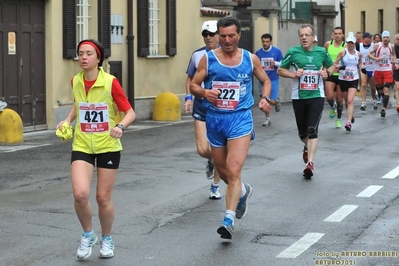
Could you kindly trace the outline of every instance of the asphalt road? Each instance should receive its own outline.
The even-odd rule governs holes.
[[[272,126],[262,128],[263,114],[254,106],[254,114],[256,138],[252,143],[243,171],[243,181],[254,185],[254,192],[248,203],[248,214],[243,220],[236,220],[232,241],[220,239],[216,231],[222,220],[225,209],[224,199],[216,201],[208,200],[209,181],[205,177],[205,161],[196,154],[192,119],[186,116],[178,124],[147,121],[135,123],[123,136],[124,151],[114,193],[116,212],[113,234],[116,247],[114,259],[98,259],[99,245],[94,246],[91,258],[84,262],[77,261],[75,255],[79,243],[81,228],[74,211],[69,174],[71,142],[60,142],[52,131],[26,134],[24,145],[14,146],[0,145],[0,244],[2,248],[0,265],[247,265],[351,265],[384,266],[399,265],[399,225],[398,197],[399,153],[397,137],[399,116],[394,109],[389,109],[384,119],[369,104],[367,112],[359,111],[360,101],[356,99],[354,131],[347,133],[344,128],[336,129],[334,121],[329,119],[327,104],[319,128],[320,140],[315,162],[315,174],[311,181],[303,179],[302,143],[298,140],[291,103],[285,103],[279,113],[272,112]],[[100,231],[94,194],[91,199],[95,212],[94,229]],[[94,177],[92,187],[94,193],[96,181]],[[221,183],[221,191],[225,192],[225,185]]]

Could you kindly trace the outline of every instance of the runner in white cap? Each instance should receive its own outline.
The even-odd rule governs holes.
[[[386,116],[386,110],[389,100],[389,91],[390,87],[394,84],[393,75],[392,69],[399,69],[399,68],[396,62],[397,60],[393,46],[390,42],[390,35],[389,31],[383,31],[381,35],[382,35],[382,42],[375,44],[369,53],[368,56],[372,59],[376,60],[376,67],[374,72],[374,76],[376,81],[377,89],[384,94],[383,99],[383,106],[380,112],[382,118]]]
[[[366,111],[366,106],[367,84],[371,85],[370,86],[372,99],[372,105],[374,110],[378,109],[377,108],[376,86],[374,77],[375,61],[368,56],[369,51],[372,49],[373,45],[372,40],[372,35],[368,32],[363,33],[363,42],[359,44],[359,50],[362,55],[362,62],[364,67],[366,68],[367,74],[361,73],[361,89],[360,89],[362,101],[361,106],[359,110]]]

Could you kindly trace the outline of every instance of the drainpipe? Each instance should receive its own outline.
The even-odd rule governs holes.
[[[135,96],[134,89],[134,45],[133,24],[133,0],[128,0],[127,3],[128,18],[127,33],[127,42],[128,46],[127,59],[128,84],[127,91],[127,96],[130,103],[134,111],[135,108],[134,103]]]

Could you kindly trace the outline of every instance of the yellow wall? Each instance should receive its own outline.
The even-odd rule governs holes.
[[[115,44],[111,43],[111,57],[104,62],[113,61],[122,61],[122,79],[121,83],[125,86],[124,90],[126,91],[126,85],[128,81],[127,68],[127,58],[128,48],[126,38],[128,31],[128,27],[127,22],[128,24],[127,9],[127,0],[120,0],[116,1],[111,1],[111,14],[122,15],[122,23],[124,27],[123,32],[123,43],[119,44]],[[133,27],[138,24],[135,21]],[[136,8],[136,5],[133,6]],[[103,66],[106,67],[106,65]]]
[[[55,117],[54,110],[59,107],[57,101],[64,103],[72,102],[72,93],[70,84],[70,80],[74,74],[75,74],[81,69],[76,61],[63,59],[63,54],[62,49],[63,45],[62,38],[62,19],[62,2],[53,0],[54,1],[48,1],[45,8],[46,24],[46,85],[46,114],[49,128],[54,128],[55,120],[54,122]]]
[[[134,76],[134,88],[135,102],[142,100],[152,101],[162,92],[169,91],[181,97],[185,94],[186,69],[192,52],[205,45],[201,34],[201,26],[205,20],[218,20],[218,17],[205,17],[200,14],[200,1],[178,1],[176,6],[177,22],[177,56],[164,56],[160,58],[149,58],[137,57],[138,38],[137,27],[137,2],[133,0],[134,68],[134,73],[128,73],[127,64],[127,44],[126,37],[128,30],[127,19],[127,0],[111,1],[111,14],[118,14],[123,16],[123,44],[111,44],[111,57],[105,60],[103,65],[107,72],[107,61],[122,61],[122,84],[127,95],[127,79],[129,74]],[[63,45],[62,24],[62,1],[56,0],[47,0],[45,8],[46,24],[46,94],[47,124],[49,128],[54,128],[57,123],[66,116],[73,99],[70,84],[71,78],[81,70],[77,60],[63,59],[62,50]],[[165,1],[159,1],[160,5],[159,41],[161,42],[159,49],[161,55],[166,55],[166,10]],[[97,0],[88,0],[91,5],[89,9],[89,38],[97,39]],[[263,25],[261,30],[253,37],[257,40],[256,47],[260,47],[260,35],[264,33],[268,20],[262,17],[259,22]],[[141,108],[135,112],[140,116],[151,117],[152,110],[145,110]],[[60,106],[58,101],[66,105]]]
[[[185,90],[184,85],[186,76],[185,72],[192,52],[198,48],[204,46],[203,39],[201,35],[201,27],[203,22],[207,20],[216,20],[219,18],[207,17],[201,17],[199,1],[180,1],[177,6],[177,55],[173,57],[163,58],[147,58],[137,57],[135,64],[135,95],[138,99],[142,98],[155,97],[161,92],[168,91],[178,94],[185,94]],[[165,51],[165,40],[160,48],[160,51]],[[160,26],[161,29],[167,26],[162,22]]]
[[[383,10],[383,30],[388,30],[391,34],[391,41],[393,42],[393,37],[399,30],[397,24],[397,8],[399,8],[399,1],[395,0],[380,0],[376,1],[364,0],[346,0],[344,4],[348,7],[345,10],[345,33],[352,31],[353,32],[361,31],[361,11],[365,11],[366,18],[365,26],[365,30],[373,34],[379,32],[378,25],[378,10],[381,9]]]
[[[271,34],[273,38],[273,42],[275,42],[275,37],[273,33],[269,31],[269,23],[267,19],[267,18],[260,16],[256,18],[254,18],[254,28],[253,26],[254,32],[254,42],[253,40],[254,46],[254,52],[261,48],[262,46],[261,40],[261,36],[266,33],[270,33]]]
[[[260,15],[261,14],[254,15],[254,52],[262,47],[261,38],[263,34],[267,33],[271,34],[273,38],[272,43],[274,46],[278,46],[279,39],[278,28],[278,18],[277,13],[272,13],[269,17],[265,17]]]

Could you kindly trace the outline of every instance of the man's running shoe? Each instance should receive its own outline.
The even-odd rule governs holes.
[[[308,151],[306,146],[304,146],[303,153],[303,160],[305,164],[308,162]]]
[[[109,237],[103,237],[103,238],[100,242],[101,247],[100,250],[100,258],[110,258],[114,257],[114,246],[113,241],[111,236]]]
[[[82,260],[86,259],[90,257],[92,253],[92,248],[96,243],[98,239],[97,235],[93,232],[92,234],[88,236],[87,236],[84,232],[81,237],[81,242],[79,247],[77,251],[77,257],[78,259]]]
[[[277,98],[278,103],[275,105],[275,111],[278,112],[279,112],[281,108],[281,104],[279,98]]]
[[[372,100],[372,105],[374,110],[377,110],[377,101],[376,100]]]
[[[396,108],[396,110],[399,114],[399,103]]]
[[[236,218],[239,219],[243,218],[246,215],[247,211],[247,201],[251,196],[253,191],[253,187],[249,184],[244,184],[244,185],[246,189],[246,194],[242,197],[241,197],[237,206],[236,213]]]
[[[345,125],[346,132],[347,131],[351,131],[351,122],[348,121]]]
[[[381,109],[380,113],[381,117],[385,117],[386,116],[386,112],[385,109]]]
[[[220,234],[220,237],[226,239],[232,239],[232,237],[234,229],[233,220],[226,216],[224,216],[224,219],[221,226],[217,229],[217,233]]]
[[[214,165],[212,161],[208,160],[206,167],[206,175],[207,179],[211,180],[212,179],[214,178]]]
[[[351,122],[352,124],[355,123],[355,119],[356,118],[352,117]]]
[[[361,107],[360,105],[360,110],[365,111],[366,111],[366,102],[362,102]]]
[[[313,175],[314,168],[314,164],[310,161],[306,164],[306,167],[303,172],[303,176],[306,178],[311,178]]]
[[[263,126],[270,126],[271,125],[271,121],[269,117],[267,117],[265,121],[262,125]]]
[[[330,119],[334,119],[335,115],[335,109],[331,108],[333,109],[330,109],[329,115]]]
[[[336,128],[341,128],[342,126],[341,120],[339,119],[337,119],[336,122]]]
[[[219,190],[219,186],[214,186],[212,183],[210,189],[210,194],[209,199],[221,199],[221,195]]]

